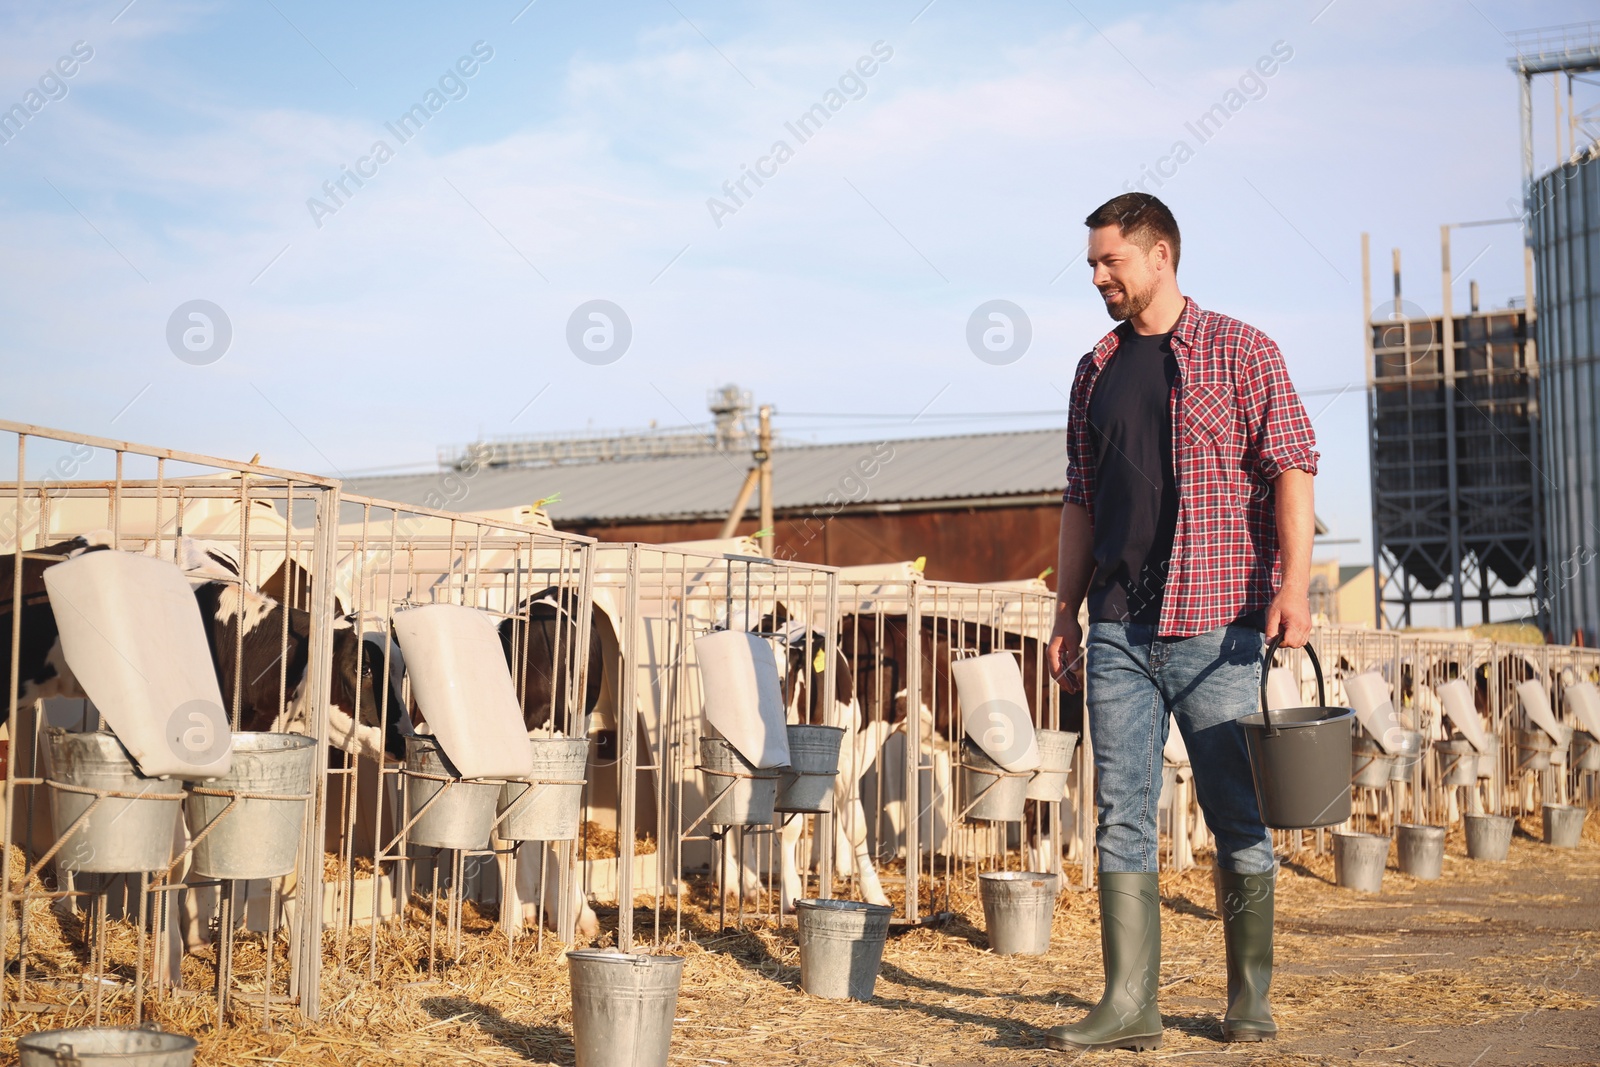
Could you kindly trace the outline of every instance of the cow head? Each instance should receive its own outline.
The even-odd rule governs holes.
[[[390,633],[386,648],[385,634],[378,632],[358,633],[354,617],[346,617],[335,627],[333,645],[333,702],[363,726],[378,727],[381,716],[384,720],[384,750],[391,758],[405,758],[405,737],[410,720],[402,689],[404,670],[398,644]]]

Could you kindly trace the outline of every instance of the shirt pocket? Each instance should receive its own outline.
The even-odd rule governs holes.
[[[1186,446],[1190,442],[1206,442],[1217,448],[1234,446],[1235,441],[1235,413],[1234,390],[1226,383],[1208,383],[1198,382],[1186,386],[1182,391],[1183,418],[1180,426]]]
[[[1230,383],[1196,382],[1186,387],[1182,395],[1183,417],[1179,427],[1181,438],[1175,449],[1175,458],[1180,469],[1186,469],[1189,477],[1201,479],[1211,493],[1220,494],[1224,506],[1230,510],[1239,508],[1249,492],[1247,475],[1242,469],[1244,458],[1243,436],[1238,427],[1235,391]]]

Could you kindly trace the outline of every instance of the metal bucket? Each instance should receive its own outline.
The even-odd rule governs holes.
[[[440,781],[433,778],[407,777],[407,819],[424,812],[410,827],[408,837],[410,844],[447,849],[481,849],[487,847],[494,824],[503,783],[497,780],[477,781],[461,779],[444,754],[436,739],[430,736],[413,735],[406,738],[406,771],[444,777],[454,781]],[[442,790],[444,794],[424,810],[432,798]]]
[[[1466,814],[1463,818],[1468,858],[1481,861],[1502,862],[1507,858],[1514,825],[1511,816],[1487,814]]]
[[[1078,733],[1053,730],[1037,730],[1036,735],[1040,756],[1040,767],[1027,782],[1026,798],[1048,802],[1058,802],[1064,798],[1071,767],[1071,762],[1079,737]]]
[[[961,766],[961,806],[972,805],[966,813],[967,820],[999,822],[1020,821],[1023,817],[1029,778],[1029,773],[1013,774],[1006,771],[969,739],[963,739],[960,750]]]
[[[496,835],[503,839],[519,841],[550,841],[575,840],[578,835],[580,810],[590,743],[585,738],[534,737],[529,739],[533,757],[532,783],[511,780],[501,788],[497,812],[503,816]]]
[[[1397,742],[1390,773],[1390,781],[1410,782],[1414,781],[1421,758],[1423,737],[1420,731],[1404,730],[1398,732],[1395,739]]]
[[[1572,750],[1572,767],[1579,772],[1593,772],[1600,771],[1600,740],[1583,730],[1576,730],[1573,735]]]
[[[791,767],[779,778],[774,809],[780,812],[798,812],[823,813],[831,810],[835,781],[837,777],[841,744],[846,731],[836,727],[797,724],[786,727]]]
[[[1267,711],[1266,698],[1267,669],[1261,670],[1260,695],[1262,711],[1238,719],[1245,733],[1258,805],[1264,824],[1275,829],[1302,829],[1335,825],[1348,819],[1351,809],[1352,709],[1324,707],[1326,698],[1321,667],[1310,644],[1305,647],[1316,672],[1319,706]],[[1265,650],[1269,666],[1282,637],[1274,637]]]
[[[1554,847],[1572,849],[1577,848],[1580,842],[1587,809],[1581,806],[1558,804],[1544,804],[1542,811],[1543,818],[1542,831],[1543,842]]]
[[[1033,872],[988,872],[979,875],[980,892],[990,948],[998,955],[1044,955],[1049,948],[1054,910],[1059,888],[1059,876],[1052,874]]]
[[[824,998],[868,1001],[872,998],[893,911],[892,907],[835,899],[797,900],[796,906],[801,962],[801,989],[807,993]]]
[[[1478,754],[1469,740],[1459,739],[1434,741],[1433,747],[1439,760],[1442,785],[1446,787],[1475,786],[1478,778]]]
[[[1519,771],[1541,771],[1550,768],[1556,745],[1553,738],[1542,729],[1517,729],[1516,736]]]
[[[580,950],[567,953],[571,990],[573,1038],[577,1067],[666,1067],[684,961],[680,956],[631,955],[609,950]]]
[[[1399,869],[1404,873],[1421,880],[1436,880],[1441,877],[1445,846],[1446,829],[1442,826],[1401,824],[1397,828],[1397,849]]]
[[[44,1031],[20,1036],[17,1041],[21,1067],[190,1067],[194,1060],[197,1041],[189,1036],[150,1029],[127,1029],[95,1027]]]
[[[1362,788],[1385,788],[1392,778],[1396,759],[1385,752],[1379,743],[1367,736],[1359,736],[1352,739],[1351,774],[1351,785]]]
[[[234,732],[231,771],[223,777],[190,784],[184,808],[191,836],[198,836],[213,819],[221,818],[195,846],[192,854],[194,872],[205,877],[232,879],[273,878],[294,871],[302,838],[306,806],[313,789],[316,747],[314,738],[292,733]],[[231,798],[210,794],[220,791],[300,797],[288,800],[238,799],[224,817]]]
[[[757,768],[746,760],[730,742],[722,738],[702,736],[700,740],[701,770],[705,778],[707,798],[712,801],[706,821],[714,825],[766,825],[772,822],[778,779],[784,768]]]
[[[1335,830],[1332,834],[1335,865],[1335,879],[1338,886],[1370,893],[1380,892],[1391,839],[1382,835]]]
[[[99,873],[119,873],[162,870],[172,862],[172,844],[181,804],[173,799],[139,799],[107,797],[80,823],[55,857],[55,863],[64,870]],[[83,788],[147,796],[182,798],[184,781],[142,776],[126,749],[113,734],[101,732],[74,733],[54,726],[45,731],[46,778],[50,781]],[[97,801],[92,794],[49,789],[55,832],[62,834]]]

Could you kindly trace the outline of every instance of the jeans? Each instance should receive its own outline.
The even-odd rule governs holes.
[[[1259,630],[1231,625],[1189,638],[1157,640],[1154,625],[1097,621],[1090,626],[1086,650],[1086,701],[1096,773],[1098,868],[1103,872],[1155,872],[1158,868],[1157,808],[1162,784],[1162,751],[1168,735],[1170,711],[1188,749],[1197,799],[1216,844],[1218,866],[1237,873],[1258,874],[1276,870],[1271,838],[1259,816],[1244,734],[1236,719],[1257,709],[1265,639]]]

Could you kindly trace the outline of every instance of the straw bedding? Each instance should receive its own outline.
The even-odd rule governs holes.
[[[718,931],[709,886],[695,886],[685,916],[686,941],[666,948],[687,957],[671,1056],[674,1064],[801,1064],[1062,1063],[1043,1049],[1038,1027],[1074,1020],[1099,994],[1099,931],[1094,895],[1064,891],[1056,909],[1052,950],[1045,958],[997,957],[987,951],[977,894],[959,889],[949,901],[956,917],[940,928],[917,928],[891,938],[873,1003],[821,1001],[801,994],[795,928],[752,922],[745,931]],[[512,946],[489,916],[466,904],[462,958],[453,962],[442,930],[430,979],[426,900],[413,901],[405,924],[378,927],[376,957],[370,954],[371,931],[359,927],[341,948],[326,934],[322,1021],[312,1026],[277,1012],[274,1031],[263,1031],[259,1004],[237,999],[227,1026],[217,1027],[215,1001],[204,995],[152,1002],[146,1016],[201,1039],[200,1063],[250,1065],[269,1063],[332,1065],[573,1063],[565,960],[549,936],[541,947],[531,928]],[[1427,952],[1426,929],[1450,930],[1484,920],[1478,910],[1455,901],[1464,892],[1526,904],[1554,894],[1528,874],[1574,863],[1592,870],[1600,820],[1591,818],[1584,850],[1560,854],[1519,835],[1506,866],[1451,861],[1444,883],[1420,884],[1390,869],[1383,897],[1364,897],[1333,888],[1331,858],[1307,856],[1285,864],[1279,891],[1280,932],[1274,1002],[1284,1035],[1350,1033],[1351,1019],[1364,1015],[1395,1027],[1509,1024],[1536,1011],[1576,1011],[1593,1005],[1550,975],[1570,966],[1571,954],[1434,958]],[[1229,1052],[1215,1041],[1225,984],[1209,868],[1163,876],[1163,1005],[1167,1019],[1166,1047],[1155,1058]],[[76,920],[63,920],[43,903],[31,906],[30,970],[66,977],[83,972]],[[4,1019],[4,1034],[84,1023],[88,993],[62,984],[30,984],[26,999],[40,1003]],[[1424,935],[1409,958],[1385,958],[1394,933],[1345,921],[1390,906],[1397,895],[1432,907],[1406,921]],[[241,993],[259,992],[263,939],[241,934],[236,965]],[[1253,1062],[1330,1062],[1330,1057],[1297,1053],[1289,1042],[1232,1051]],[[202,952],[185,962],[186,985],[205,989],[215,960]],[[108,938],[114,963],[131,959],[132,926],[115,922]],[[127,995],[113,992],[106,1002],[117,1022],[130,1020]],[[649,932],[652,912],[640,906],[634,928]],[[603,930],[615,930],[616,910],[600,910]],[[1449,855],[1464,856],[1459,831],[1450,836]],[[287,965],[285,943],[278,941],[278,966]],[[1537,838],[1537,818],[1522,825]]]

